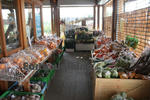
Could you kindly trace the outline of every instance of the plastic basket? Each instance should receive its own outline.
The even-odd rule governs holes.
[[[10,91],[8,91],[4,92],[0,97],[0,100],[4,98],[8,95],[9,95]]]
[[[28,94],[33,94],[44,95],[45,92],[47,88],[47,84],[48,83],[44,82],[43,81],[44,85],[41,91],[42,92],[36,93],[29,92],[19,91],[15,91],[11,89],[16,86],[17,84],[18,86],[18,82],[16,82],[15,84],[14,82],[14,86],[13,84],[9,89],[9,91],[16,93],[18,93],[22,94],[20,93],[25,94],[23,93]],[[36,81],[30,81],[33,82],[38,82]]]
[[[18,96],[31,95],[39,95],[41,97],[40,100],[44,100],[44,96],[40,94],[27,92],[18,92],[12,91],[8,91],[4,93],[3,96],[0,97],[0,100],[6,98],[10,95],[14,94]]]
[[[50,70],[49,74],[45,77],[33,77],[32,76],[31,81],[39,81],[46,82],[48,84],[51,78],[51,74],[55,71],[53,70],[54,69]],[[42,72],[42,71],[41,70],[41,72]]]

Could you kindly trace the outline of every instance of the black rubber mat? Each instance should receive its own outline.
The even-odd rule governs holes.
[[[55,75],[52,80],[48,87],[48,90],[45,97],[45,100],[92,100],[92,92],[90,74],[90,70],[91,66],[89,58],[90,56],[90,52],[78,52],[74,53],[65,53],[61,62],[61,63],[58,68],[55,74]]]

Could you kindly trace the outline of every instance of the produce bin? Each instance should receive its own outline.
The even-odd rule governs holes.
[[[50,82],[52,75],[54,71],[54,69],[53,69],[51,70],[50,70],[49,74],[45,77],[37,77],[33,76],[31,79],[31,81],[39,81],[46,82],[48,84]],[[42,70],[39,72],[44,72]]]
[[[68,49],[74,49],[75,47],[75,40],[70,38],[67,38],[65,41],[65,47]]]
[[[110,100],[111,97],[116,94],[121,92],[125,92],[127,93],[129,97],[133,97],[134,99],[135,100],[150,100],[150,94],[149,96],[150,90],[150,80],[144,80],[128,79],[110,79],[100,78],[96,78],[95,81],[95,85],[94,90],[95,88],[94,96],[94,100]]]
[[[7,91],[5,92],[0,96],[0,100],[6,97],[10,92],[11,91]]]
[[[32,95],[39,95],[41,99],[39,100],[44,100],[44,96],[39,94],[26,92],[16,92],[12,91],[8,91],[4,93],[3,96],[0,97],[0,100],[3,99],[7,98],[8,96],[13,94],[19,96]]]
[[[44,95],[45,92],[47,88],[47,84],[48,83],[44,82],[43,81],[44,85],[42,88],[41,92],[37,93],[28,92],[20,91],[14,91],[13,89],[17,84],[18,86],[18,82],[14,83],[14,84],[10,89],[9,87],[9,91],[16,93],[20,93],[25,94],[23,93],[32,94]],[[30,82],[34,82],[34,83],[38,81],[32,81]]]
[[[54,65],[58,65],[62,58],[64,53],[64,50],[62,50],[62,52],[57,56],[56,61],[52,64]]]

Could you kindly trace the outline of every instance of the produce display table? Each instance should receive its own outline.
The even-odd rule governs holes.
[[[121,92],[126,92],[129,96],[134,98],[136,100],[149,100],[150,96],[149,94],[150,92],[150,80],[144,80],[128,79],[113,79],[97,78],[95,77],[94,95],[94,100],[110,100],[110,98],[111,96]]]
[[[104,35],[98,37],[96,43],[97,47],[95,50],[91,51],[91,58],[93,66],[93,69],[91,73],[93,82],[93,89],[94,95],[93,93],[94,100],[150,100],[150,94],[149,96],[150,90],[150,79],[149,75],[150,71],[149,70],[149,66],[150,52],[150,48],[146,48],[143,53],[142,53],[140,58],[136,57],[136,56],[129,48],[124,42],[112,41]]]
[[[51,66],[47,65],[46,61],[50,58],[54,57],[51,55],[57,53],[61,53],[62,46],[62,41],[60,38],[54,37],[42,37],[41,39],[37,40],[34,41],[32,45],[30,47],[20,51],[8,57],[5,57],[1,59],[0,68],[1,68],[0,73],[0,89],[1,93],[8,91],[9,85],[8,83],[9,81],[14,82],[18,82],[19,84],[18,88],[22,89],[23,91],[28,93],[29,92],[31,93],[33,89],[33,86],[38,85],[40,88],[39,82],[45,82],[46,84],[46,89],[47,87],[48,81],[50,81],[54,73],[54,70],[53,70],[49,73],[47,77],[46,82],[44,81],[39,80],[35,82],[35,85],[33,85],[30,80],[33,75],[39,70],[45,66],[45,67],[49,69],[52,68]],[[50,62],[52,63],[56,62],[54,61],[55,62]],[[17,91],[20,92],[22,91]],[[30,85],[32,84],[32,86]]]

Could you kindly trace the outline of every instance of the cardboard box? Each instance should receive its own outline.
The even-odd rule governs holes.
[[[98,78],[94,77],[96,78],[95,81],[94,96],[94,100],[110,100],[111,97],[117,93],[123,92],[121,91],[127,92],[127,93],[129,97],[133,97],[136,100],[150,100],[150,80],[144,80],[128,79],[110,79]]]

